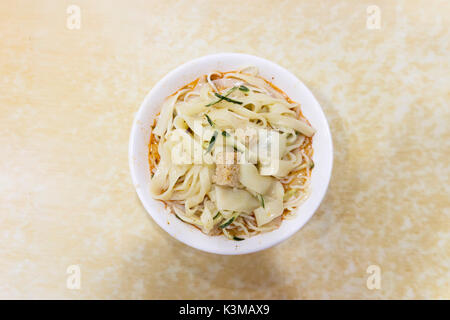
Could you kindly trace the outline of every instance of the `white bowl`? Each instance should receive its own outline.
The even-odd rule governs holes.
[[[312,216],[321,202],[326,192],[332,171],[333,154],[332,141],[328,124],[321,107],[307,87],[296,77],[287,70],[272,62],[252,55],[233,53],[221,53],[202,57],[181,65],[161,79],[148,94],[142,104],[135,118],[131,132],[129,147],[129,161],[132,179],[139,197],[147,211],[161,228],[180,241],[197,249],[217,254],[234,255],[250,253],[266,249],[287,239],[300,229]],[[261,76],[270,81],[285,92],[291,99],[301,104],[302,112],[317,131],[313,138],[313,147],[314,151],[313,160],[315,164],[311,179],[311,193],[309,197],[298,209],[295,218],[283,221],[279,229],[267,233],[261,234],[239,242],[226,239],[224,236],[207,236],[196,228],[179,220],[172,214],[168,213],[161,202],[152,199],[149,192],[150,177],[148,159],[148,147],[151,125],[155,116],[159,111],[165,98],[200,76],[216,70],[223,71],[235,70],[248,65],[256,66],[259,70]]]

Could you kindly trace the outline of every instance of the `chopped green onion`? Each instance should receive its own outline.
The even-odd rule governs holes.
[[[264,207],[265,209],[265,205],[264,198],[260,193],[259,195],[263,209]]]
[[[246,92],[250,91],[249,90],[246,86],[242,85],[239,87],[239,90]]]
[[[246,239],[238,237],[237,236],[233,236],[233,240],[238,241],[242,241]]]
[[[215,127],[214,123],[207,114],[204,115],[206,116],[208,123],[209,123],[211,127]]]
[[[205,153],[206,153],[210,152],[215,143],[217,135],[218,135],[218,131],[215,131],[213,135],[210,140],[208,148]]]
[[[220,214],[220,212],[216,212],[218,213],[213,217],[213,220],[217,218]]]
[[[220,99],[214,102],[207,104],[206,107],[208,107],[218,103],[222,101],[223,100],[225,99],[221,97],[225,97],[225,98],[229,96],[233,91],[237,89],[237,87],[234,87],[230,89],[224,96],[220,96]]]
[[[235,217],[232,217],[232,218],[228,220],[228,221],[218,227],[221,229],[222,229],[226,227],[232,223],[234,221]]]
[[[179,220],[183,221],[176,213],[175,215]]]
[[[228,132],[224,131],[222,131],[222,136],[227,137],[231,136],[230,135]]]
[[[313,161],[311,159],[310,165],[309,163],[309,168],[312,169],[313,169],[315,165]]]
[[[216,97],[221,98],[221,99],[232,103],[239,104],[239,105],[243,104],[243,102],[232,99],[227,97],[228,96],[223,96],[217,93],[214,93]]]

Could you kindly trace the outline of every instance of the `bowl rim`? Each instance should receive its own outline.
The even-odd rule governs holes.
[[[322,202],[327,192],[332,173],[334,156],[333,143],[330,128],[326,117],[321,106],[313,94],[305,84],[296,76],[288,70],[281,66],[267,59],[252,55],[243,53],[222,52],[203,56],[189,61],[180,65],[169,72],[163,77],[149,90],[134,117],[130,133],[129,141],[128,154],[129,166],[133,183],[141,203],[152,218],[161,228],[174,238],[183,243],[189,246],[202,251],[216,254],[227,255],[238,255],[251,253],[261,251],[274,246],[288,239],[301,229],[311,218],[315,213]],[[195,243],[186,241],[178,236],[167,224],[162,222],[155,218],[154,214],[157,214],[147,204],[146,197],[151,197],[148,191],[145,196],[142,188],[138,188],[138,170],[135,165],[134,151],[135,141],[139,128],[138,123],[153,96],[162,88],[164,84],[181,70],[185,70],[205,60],[212,59],[225,59],[230,58],[255,59],[270,65],[274,68],[279,70],[297,81],[299,86],[306,91],[317,107],[315,111],[319,113],[319,117],[323,119],[325,124],[321,128],[324,132],[329,147],[327,151],[329,158],[326,164],[326,171],[321,190],[315,191],[320,193],[310,212],[309,216],[301,223],[293,229],[286,233],[262,245],[244,250],[237,251],[233,249],[211,249]],[[292,220],[287,220],[283,223],[290,222]],[[297,210],[303,206],[301,204]],[[269,234],[276,230],[268,232]],[[162,98],[167,98],[167,95]],[[189,225],[183,222],[182,224]]]

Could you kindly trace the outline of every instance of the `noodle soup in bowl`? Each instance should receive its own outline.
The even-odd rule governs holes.
[[[290,72],[274,63],[258,57],[245,54],[224,53],[206,56],[189,62],[173,70],[157,83],[146,97],[135,118],[131,132],[129,147],[129,161],[133,182],[142,204],[157,224],[175,238],[194,248],[212,253],[230,255],[251,253],[266,249],[287,239],[300,229],[312,216],[320,204],[326,192],[331,175],[333,156],[331,136],[327,121],[318,102],[304,84]],[[173,165],[176,161],[183,158],[177,145],[170,145],[172,140],[190,139],[199,141],[200,157],[218,158],[221,153],[219,147],[227,148],[236,157],[245,153],[247,145],[240,145],[234,131],[228,130],[241,118],[256,127],[267,121],[270,131],[284,136],[285,163],[292,166],[282,172],[279,168],[272,172],[260,162],[253,164],[237,164],[225,165],[217,163],[212,166]],[[280,105],[270,108],[263,103],[264,110],[243,109],[249,99],[269,99],[268,105],[279,100]],[[199,119],[201,114],[203,125],[211,133],[203,139],[189,121],[190,115]],[[294,202],[285,199],[300,197],[307,186],[308,193],[297,206],[279,207]],[[192,114],[183,118],[179,113],[187,102],[195,101],[187,107]],[[292,181],[298,174],[304,178],[298,184],[300,189],[291,190]],[[259,120],[244,118],[257,112],[264,117]]]

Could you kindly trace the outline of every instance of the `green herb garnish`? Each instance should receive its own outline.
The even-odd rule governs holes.
[[[220,212],[216,212],[218,213],[213,217],[213,220],[217,218],[220,214]]]
[[[226,227],[232,223],[234,221],[235,217],[232,217],[232,218],[228,220],[228,221],[218,227],[221,229],[222,229]]]
[[[237,89],[237,87],[234,87],[230,89],[224,96],[220,95],[219,100],[216,101],[208,104],[205,106],[207,107],[211,106],[220,102],[230,95],[233,91]],[[217,96],[216,92],[215,95]]]
[[[259,193],[260,200],[263,208],[265,208],[265,206],[264,197],[260,194]]]
[[[242,85],[239,87],[239,91],[240,90],[244,92],[248,92],[249,90],[246,86]]]
[[[207,114],[204,115],[206,116],[208,123],[209,123],[211,127],[215,127],[214,123]]]
[[[311,159],[310,165],[309,163],[309,168],[312,169],[313,169],[315,165],[313,161]]]
[[[215,143],[217,135],[218,135],[218,131],[215,131],[213,135],[210,140],[209,145],[205,153],[206,153],[210,152]]]
[[[228,132],[224,131],[222,131],[222,136],[227,137],[231,136],[230,135]]]
[[[221,98],[223,100],[233,103],[241,105],[243,104],[243,102],[232,99],[227,97],[228,96],[223,96],[217,93],[214,93],[216,97]]]
[[[237,241],[241,241],[245,240],[245,239],[235,236],[233,236],[233,240]]]

